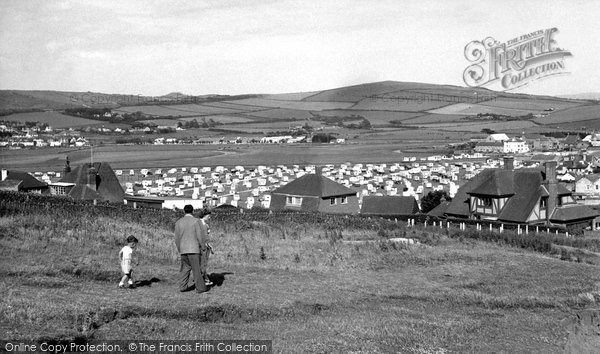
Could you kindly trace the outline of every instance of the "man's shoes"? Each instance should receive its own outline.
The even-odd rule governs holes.
[[[191,285],[184,289],[180,289],[180,292],[188,292],[194,290],[195,290],[195,285]]]
[[[118,286],[119,289],[123,289],[124,288],[124,284],[120,283]]]
[[[203,281],[205,281],[205,285],[208,286],[212,286],[213,284],[213,282],[209,279],[207,278]]]

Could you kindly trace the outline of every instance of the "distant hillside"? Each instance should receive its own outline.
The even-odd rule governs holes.
[[[0,113],[6,114],[30,110],[61,110],[78,107],[99,108],[110,108],[114,114],[132,114],[138,112],[148,118],[165,118],[183,121],[195,119],[200,122],[210,119],[217,124],[227,124],[228,128],[237,131],[248,131],[251,122],[253,129],[260,131],[287,130],[292,121],[320,121],[315,126],[365,118],[374,127],[404,127],[478,132],[483,129],[524,132],[528,130],[551,129],[569,130],[590,129],[600,129],[600,104],[590,100],[498,92],[487,89],[413,82],[383,81],[336,88],[320,91],[277,94],[219,95],[190,96],[175,91],[159,97],[154,97],[86,92],[30,91],[0,90]],[[30,115],[24,117],[12,115],[12,120],[33,119]],[[572,96],[579,98],[597,97],[592,93]]]
[[[588,93],[584,93],[565,95],[561,95],[557,97],[574,99],[595,100],[600,100],[600,92],[586,92]]]
[[[67,108],[85,107],[92,108],[115,108],[123,106],[141,105],[172,104],[186,102],[196,102],[200,103],[218,101],[230,99],[255,97],[257,95],[240,95],[236,96],[222,95],[212,95],[192,96],[174,92],[161,96],[147,96],[120,94],[110,94],[94,92],[38,91],[16,90],[0,90],[0,112],[15,111],[46,110],[63,110]]]

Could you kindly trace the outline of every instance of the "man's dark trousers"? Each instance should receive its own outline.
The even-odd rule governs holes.
[[[180,281],[179,287],[180,291],[184,291],[189,288],[188,284],[190,275],[190,271],[193,272],[194,282],[197,292],[204,292],[208,290],[205,284],[204,278],[204,274],[202,273],[200,264],[201,264],[200,254],[181,254]]]

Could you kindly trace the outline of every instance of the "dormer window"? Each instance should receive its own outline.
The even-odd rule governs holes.
[[[481,200],[482,205],[485,207],[491,207],[492,205],[492,198],[488,197],[482,197]]]

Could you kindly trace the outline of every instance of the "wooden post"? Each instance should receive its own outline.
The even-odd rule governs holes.
[[[522,234],[521,233],[520,225],[518,225],[517,232],[518,235]]]
[[[526,225],[525,228],[525,234],[528,234],[528,225]]]
[[[493,230],[493,226],[490,222],[489,227],[489,231],[492,232]]]

